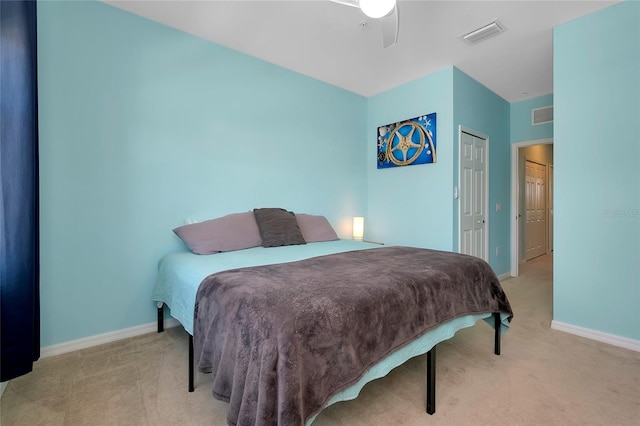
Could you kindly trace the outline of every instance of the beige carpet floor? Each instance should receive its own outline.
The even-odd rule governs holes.
[[[515,318],[510,329],[502,339],[502,356],[493,355],[493,330],[482,321],[471,328],[460,331],[453,339],[438,345],[437,372],[437,411],[432,417],[425,413],[425,356],[413,358],[383,378],[367,384],[356,400],[338,403],[322,411],[313,426],[398,425],[640,425],[640,353],[589,340],[550,329],[552,289],[552,258],[545,255],[524,266],[520,277],[503,281],[503,285],[514,308]],[[210,375],[197,374],[195,393],[187,393],[187,335],[179,326],[160,334],[154,333],[41,360],[36,363],[33,372],[10,382],[1,400],[0,422],[3,426],[18,425],[225,425],[227,405],[212,398]]]

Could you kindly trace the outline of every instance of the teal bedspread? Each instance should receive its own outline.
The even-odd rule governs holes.
[[[188,251],[172,252],[163,256],[158,265],[158,275],[151,297],[153,301],[165,303],[169,308],[171,316],[178,320],[189,334],[193,335],[193,316],[197,290],[201,282],[208,276],[214,273],[230,269],[251,266],[255,266],[301,260],[316,256],[380,247],[381,245],[352,240],[338,240],[332,241],[311,243],[300,245],[268,248],[256,247],[248,249],[209,255],[197,255]]]

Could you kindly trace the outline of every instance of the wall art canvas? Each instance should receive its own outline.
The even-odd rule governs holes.
[[[377,169],[429,163],[435,163],[437,159],[436,152],[436,113],[431,113],[399,122],[379,127],[377,134]]]

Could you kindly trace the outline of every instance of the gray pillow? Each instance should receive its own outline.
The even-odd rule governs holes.
[[[260,246],[262,242],[257,224],[253,212],[245,212],[227,215],[219,218],[186,225],[177,228],[173,230],[185,243],[194,254],[210,254],[237,250]]]
[[[263,247],[274,247],[292,245],[298,245],[306,243],[301,233],[294,213],[280,208],[262,208],[253,210],[262,241]]]
[[[304,239],[307,243],[314,242],[331,241],[339,239],[335,231],[330,224],[327,219],[323,216],[304,214],[300,214],[296,213],[295,216],[302,235]]]

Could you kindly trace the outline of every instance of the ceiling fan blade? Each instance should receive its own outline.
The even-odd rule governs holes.
[[[383,43],[384,48],[386,49],[396,44],[397,40],[399,23],[399,18],[398,16],[397,3],[392,12],[385,16],[379,19],[382,31]]]
[[[359,8],[359,0],[330,0],[330,1],[341,4],[345,5]]]

